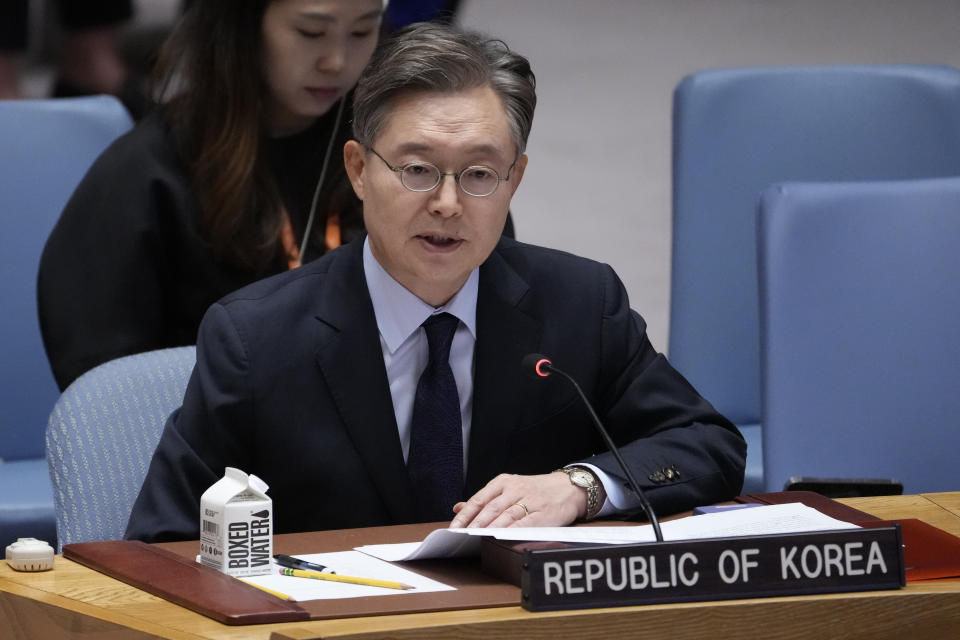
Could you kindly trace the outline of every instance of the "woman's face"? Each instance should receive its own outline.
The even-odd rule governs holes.
[[[292,133],[306,128],[318,117],[322,115],[354,86],[367,63],[377,42],[382,11],[382,0],[272,0],[267,7],[262,22],[262,50],[261,69],[268,92],[266,99],[269,126],[274,134]]]

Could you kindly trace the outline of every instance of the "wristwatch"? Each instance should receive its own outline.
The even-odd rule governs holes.
[[[571,483],[585,490],[587,497],[587,502],[585,520],[592,520],[600,510],[602,506],[599,499],[601,485],[594,473],[587,468],[583,467],[574,466],[572,467],[557,469],[568,475]]]

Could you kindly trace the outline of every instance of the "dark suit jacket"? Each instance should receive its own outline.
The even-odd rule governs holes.
[[[197,363],[180,410],[169,419],[131,517],[126,536],[153,541],[199,537],[199,497],[230,465],[259,476],[270,485],[276,533],[415,522],[413,498],[404,463],[374,315],[362,268],[362,241],[358,240],[308,265],[241,289],[210,308],[199,330]],[[717,412],[649,344],[642,318],[630,309],[624,287],[609,266],[560,252],[503,239],[480,269],[472,424],[464,493],[467,498],[500,473],[538,474],[585,459],[618,478],[623,477],[574,391],[562,378],[536,379],[521,369],[520,360],[531,351],[545,354],[580,382],[658,512],[674,512],[732,497],[741,489],[746,445],[734,426]]]

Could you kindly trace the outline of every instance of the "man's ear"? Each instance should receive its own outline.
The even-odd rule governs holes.
[[[364,198],[364,173],[366,156],[365,149],[361,144],[354,140],[350,140],[346,142],[343,150],[344,162],[347,174],[357,197],[362,201]]]
[[[515,164],[510,174],[510,178],[509,182],[511,190],[511,198],[518,188],[524,174],[528,159],[527,154],[522,154]]]

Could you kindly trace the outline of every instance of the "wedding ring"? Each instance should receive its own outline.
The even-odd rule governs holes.
[[[528,516],[530,515],[530,511],[528,509],[523,503],[517,502],[510,506],[518,506],[522,508],[524,512],[525,516],[524,517]]]

